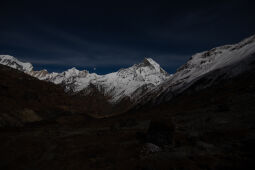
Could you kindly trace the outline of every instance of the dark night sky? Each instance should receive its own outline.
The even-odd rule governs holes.
[[[53,71],[62,71],[67,68],[74,67],[81,69],[87,69],[91,71],[93,67],[97,68],[97,73],[102,74],[115,71],[122,67],[127,67],[139,62],[145,57],[151,57],[160,64],[163,68],[169,72],[173,72],[189,58],[192,54],[206,50],[221,45],[235,43],[255,33],[255,13],[254,2],[245,0],[197,1],[132,1],[98,1],[94,0],[89,2],[72,0],[68,1],[42,1],[38,0],[30,1],[12,1],[6,0],[0,2],[0,54],[7,54],[12,55],[24,61],[29,61],[34,65],[36,70],[43,68]]]

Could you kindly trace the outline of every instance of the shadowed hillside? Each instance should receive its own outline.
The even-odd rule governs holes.
[[[25,120],[38,119],[33,113],[38,113],[39,118],[46,118],[55,115],[54,123],[38,124],[30,124],[23,127],[8,129],[1,129],[0,141],[0,169],[7,169],[193,169],[197,170],[210,169],[248,169],[254,166],[252,161],[254,157],[254,117],[255,90],[254,71],[247,72],[235,78],[219,81],[211,87],[197,91],[198,86],[210,80],[202,79],[187,90],[181,95],[175,97],[173,101],[156,106],[145,106],[138,110],[134,110],[118,116],[101,119],[92,119],[80,113],[63,109],[63,105],[73,107],[68,102],[70,98],[62,93],[62,89],[49,83],[41,82],[12,69],[13,76],[22,74],[22,79],[28,79],[39,83],[38,90],[33,91],[40,97],[41,105],[34,99],[29,98],[27,102],[23,102],[23,95],[13,92],[15,88],[11,90],[11,83],[22,81],[19,77],[7,80],[4,71],[8,68],[2,67],[1,79],[6,81],[1,81],[1,88],[9,89],[8,93],[12,93],[15,99],[10,96],[4,96],[5,91],[1,90],[2,101],[5,101],[5,115],[13,115],[14,110],[28,108]],[[52,88],[53,89],[49,95],[54,98],[63,100],[52,100],[55,105],[50,105],[44,97],[44,88]],[[15,101],[19,104],[12,109],[6,106]],[[20,88],[27,92],[29,85],[20,84]],[[45,112],[39,110],[44,108]]]

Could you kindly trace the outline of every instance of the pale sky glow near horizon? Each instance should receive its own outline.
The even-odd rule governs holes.
[[[181,1],[175,2],[167,1],[106,1],[91,2],[79,1],[46,1],[25,1],[1,1],[0,14],[1,25],[0,30],[0,54],[9,54],[21,60],[31,62],[37,71],[44,68],[50,71],[60,72],[73,67],[80,69],[84,69],[100,74],[104,74],[112,72],[124,67],[128,67],[140,62],[146,57],[151,58],[160,64],[167,72],[172,73],[180,66],[186,62],[193,54],[213,48],[222,45],[236,43],[249,36],[255,34],[255,17],[254,2],[248,0],[196,1]]]

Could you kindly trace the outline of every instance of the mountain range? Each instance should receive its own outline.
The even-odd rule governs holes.
[[[236,44],[217,47],[194,55],[173,74],[168,74],[152,58],[146,58],[140,63],[107,75],[98,75],[85,70],[79,71],[75,67],[61,73],[50,73],[46,70],[35,71],[32,64],[20,61],[11,55],[0,55],[0,169],[126,169],[177,169],[200,170],[209,169],[213,170],[228,169],[240,170],[245,169],[255,169],[254,159],[255,128],[254,124],[255,120],[255,35]]]
[[[26,73],[41,80],[48,81],[64,87],[66,92],[73,94],[87,96],[97,93],[105,97],[110,104],[117,105],[125,100],[131,103],[132,107],[138,104],[144,104],[149,102],[156,103],[166,102],[186,89],[199,80],[207,76],[210,77],[210,82],[198,87],[201,89],[210,86],[219,78],[228,78],[236,76],[248,70],[253,68],[254,57],[255,53],[255,35],[254,35],[236,44],[230,45],[226,45],[214,48],[208,51],[201,52],[194,55],[182,66],[173,74],[169,74],[160,67],[160,65],[150,58],[146,58],[140,63],[127,68],[121,69],[119,71],[103,75],[98,75],[94,73],[90,73],[86,70],[77,70],[75,67],[61,73],[50,73],[46,70],[34,71],[31,63],[22,62],[10,55],[0,55],[0,64],[8,66]]]
[[[50,73],[46,70],[34,71],[32,64],[28,63],[24,63],[20,61],[12,56],[6,55],[0,55],[0,63],[19,70],[39,79],[47,81],[64,86],[66,91],[66,92],[77,93],[83,93],[84,95],[88,95],[93,92],[94,87],[101,93],[109,98],[109,102],[116,104],[126,97],[132,100],[139,96],[144,92],[152,89],[161,83],[169,79],[170,75],[159,66],[160,65],[150,58],[146,58],[140,63],[128,68],[122,69],[116,72],[104,75],[98,75],[94,73],[90,73],[86,70],[79,71],[75,68],[68,69],[68,70],[61,73]]]

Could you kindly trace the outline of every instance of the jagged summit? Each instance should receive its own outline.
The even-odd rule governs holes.
[[[233,77],[252,68],[252,66],[255,61],[255,35],[254,35],[236,44],[230,45],[226,45],[214,48],[210,50],[198,53],[194,55],[182,66],[181,66],[173,76],[163,83],[162,83],[147,94],[144,95],[141,100],[153,100],[154,102],[158,102],[162,101],[169,100],[175,95],[182,92],[200,79],[210,75],[210,82],[198,88],[202,89],[209,86],[217,80],[217,78],[221,78],[223,77],[228,78]],[[213,72],[215,74],[209,74]]]
[[[39,79],[42,77],[44,77],[48,75],[50,73],[45,69],[38,71],[31,71],[29,72],[31,76],[32,75],[33,77],[37,77]]]
[[[160,69],[160,65],[157,63],[151,58],[144,58],[144,59],[141,63],[136,65],[138,67],[144,67],[148,66],[153,67],[158,70],[159,67]]]
[[[137,64],[136,64],[133,66],[138,68],[143,67],[148,67],[155,70],[157,72],[163,72],[161,73],[165,72],[160,66],[160,65],[151,58],[145,58],[141,63]]]
[[[78,76],[80,72],[79,70],[74,67],[70,69],[68,69],[68,70],[63,72],[65,76],[65,77]]]
[[[96,88],[100,92],[104,95],[109,97],[112,103],[116,103],[124,98],[129,97],[131,100],[146,91],[143,90],[139,90],[140,88],[149,90],[170,78],[171,76],[160,67],[160,65],[150,58],[146,58],[140,63],[124,69],[120,69],[119,71],[111,73],[104,75],[98,75],[94,73],[90,73],[86,70],[79,70],[74,67],[65,71],[61,73],[50,73],[46,70],[37,71],[33,71],[33,66],[29,63],[24,63],[19,61],[15,58],[11,56],[8,56],[8,62],[6,62],[6,57],[0,57],[2,64],[7,65],[20,70],[41,80],[49,81],[55,84],[60,84],[66,87],[66,91],[71,91],[75,93],[78,93],[82,91],[86,91],[86,94],[91,93],[96,89],[90,89],[90,87]]]
[[[5,55],[0,56],[0,63],[18,69],[39,79],[44,80],[63,85],[66,89],[66,91],[70,91],[74,93],[78,93],[82,92],[85,94],[93,93],[95,90],[108,98],[113,103],[117,103],[125,98],[139,102],[138,100],[146,100],[151,98],[152,95],[155,100],[162,100],[157,98],[157,96],[169,96],[166,98],[171,98],[171,94],[178,93],[189,87],[193,83],[202,77],[216,70],[222,70],[226,67],[234,68],[228,71],[229,76],[238,74],[244,71],[250,66],[248,60],[253,59],[255,54],[255,35],[254,35],[236,44],[217,47],[210,50],[198,53],[192,56],[187,62],[187,63],[180,67],[175,74],[170,75],[160,67],[160,65],[151,58],[146,58],[140,63],[127,68],[121,69],[115,72],[104,75],[98,75],[94,73],[90,73],[86,70],[80,71],[74,67],[61,73],[48,73],[47,70],[33,71],[33,66],[29,63],[24,63],[11,56]],[[243,63],[242,66],[234,67],[239,63]]]
[[[33,67],[31,63],[26,62],[22,62],[18,60],[12,56],[8,55],[0,55],[0,64],[6,65],[15,69],[17,69],[24,72],[28,72],[33,70]]]

